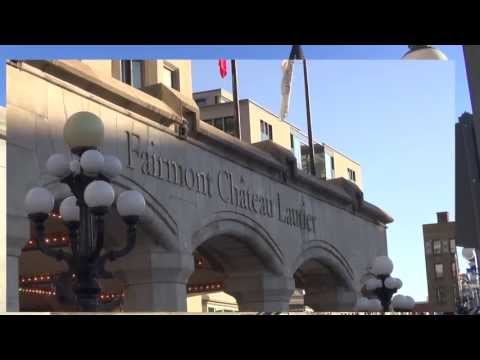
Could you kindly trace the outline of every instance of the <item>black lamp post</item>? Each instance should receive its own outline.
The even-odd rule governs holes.
[[[104,251],[104,217],[109,211],[115,199],[115,194],[110,181],[121,173],[122,167],[120,160],[113,156],[104,156],[96,149],[103,141],[103,123],[96,115],[86,112],[79,112],[69,118],[64,129],[64,137],[72,152],[73,159],[71,162],[64,154],[53,154],[48,160],[46,166],[49,173],[60,179],[60,182],[68,185],[73,195],[64,199],[60,205],[60,214],[69,231],[71,251],[54,250],[45,243],[45,223],[54,207],[54,197],[47,189],[39,187],[31,189],[26,196],[25,204],[28,215],[34,227],[38,248],[42,253],[59,261],[65,261],[71,274],[75,276],[74,292],[78,304],[82,311],[95,311],[104,309],[99,300],[100,289],[97,279],[113,277],[105,269],[105,261],[113,261],[128,254],[135,247],[136,235],[136,226],[145,209],[145,201],[141,193],[134,191],[123,191],[117,198],[116,205],[117,211],[126,224],[127,240],[126,245],[120,250]]]

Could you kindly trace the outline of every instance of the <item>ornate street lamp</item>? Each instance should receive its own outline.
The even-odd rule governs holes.
[[[430,45],[409,45],[409,51],[401,58],[407,60],[449,60],[444,53]]]
[[[393,262],[386,256],[378,256],[375,260],[371,269],[371,273],[372,277],[367,280],[365,284],[365,291],[372,296],[372,298],[362,297],[357,301],[357,310],[361,312],[378,312],[383,311],[383,313],[388,312],[392,304],[394,311],[405,311],[412,310],[415,305],[415,301],[410,297],[406,297],[402,295],[397,295],[394,297],[395,301],[392,301],[392,297],[403,285],[401,280],[390,276],[393,270]]]
[[[115,201],[115,193],[110,181],[121,173],[122,165],[119,159],[113,156],[103,156],[96,148],[102,144],[104,135],[103,122],[95,115],[88,112],[78,112],[69,118],[64,128],[64,139],[71,149],[73,160],[69,161],[65,154],[54,154],[48,159],[46,166],[49,173],[58,178],[60,182],[68,185],[73,195],[66,198],[60,204],[60,214],[69,231],[71,250],[67,251],[51,249],[45,242],[45,223],[54,207],[54,196],[45,188],[37,187],[30,190],[25,197],[25,206],[29,217],[33,225],[39,250],[44,254],[66,263],[71,274],[75,276],[75,283],[73,288],[78,304],[82,311],[94,311],[102,309],[99,300],[100,289],[97,279],[113,277],[105,269],[106,260],[113,261],[128,254],[134,247],[136,239],[136,226],[146,207],[143,195],[136,191],[124,191],[117,197],[116,208],[126,225],[127,243],[121,250],[104,251],[104,218]]]

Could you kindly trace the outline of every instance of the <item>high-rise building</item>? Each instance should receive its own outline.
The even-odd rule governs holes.
[[[241,140],[252,144],[269,140],[291,151],[297,159],[297,167],[309,173],[308,161],[309,157],[308,137],[299,128],[288,122],[281,120],[278,115],[250,99],[239,99]],[[202,120],[233,136],[239,137],[238,125],[235,125],[233,95],[224,89],[215,89],[206,91],[196,92],[192,95],[200,109],[200,116]],[[329,145],[314,141],[314,160],[317,176],[326,180],[337,178],[344,178],[353,182],[362,190],[362,173],[360,164]]]
[[[425,254],[427,279],[428,285],[428,308],[433,312],[447,313],[456,311],[456,306],[459,296],[458,267],[458,262],[456,250],[455,233],[455,222],[449,220],[448,212],[437,212],[437,223],[423,224],[423,231]]]

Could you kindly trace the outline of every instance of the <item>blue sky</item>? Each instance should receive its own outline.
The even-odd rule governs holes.
[[[314,136],[351,156],[362,165],[365,198],[388,211],[396,220],[388,229],[389,253],[395,264],[394,275],[403,279],[404,287],[401,292],[421,301],[426,299],[427,292],[421,224],[436,221],[436,211],[449,211],[454,220],[454,125],[462,111],[471,111],[461,46],[438,46],[451,61],[445,62],[397,60],[407,51],[407,46],[304,46],[305,55],[309,58],[309,73]],[[193,84],[195,91],[221,87],[231,90],[231,78],[221,79],[218,73],[217,58],[238,58],[239,92],[240,98],[250,98],[277,113],[280,105],[280,59],[288,57],[291,46],[46,46],[0,46],[0,58],[74,58],[192,58]],[[302,129],[306,128],[301,65],[295,67],[289,120]],[[4,105],[5,87],[0,89],[0,103]],[[4,67],[1,68],[0,80],[4,85]]]

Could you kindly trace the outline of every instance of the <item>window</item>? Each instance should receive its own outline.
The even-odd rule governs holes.
[[[272,140],[273,138],[273,133],[272,126],[264,121],[262,120],[260,120],[261,135],[261,139],[262,141],[267,140]]]
[[[436,296],[437,304],[443,304],[446,302],[446,298],[445,289],[442,287],[440,287],[436,289]]]
[[[333,155],[329,155],[331,164],[330,174],[330,178],[335,178],[335,166],[334,157]]]
[[[425,251],[426,255],[431,255],[432,253],[432,244],[431,240],[427,240],[426,242],[425,240]]]
[[[451,264],[452,277],[455,279],[457,278],[457,265],[455,261],[454,260]]]
[[[293,134],[290,134],[291,148],[293,150],[295,146],[293,145],[295,145],[294,142],[294,138]]]
[[[435,274],[435,278],[439,279],[442,278],[443,278],[443,264],[439,263],[434,265]]]
[[[144,66],[143,61],[137,60],[121,60],[121,81],[134,87],[139,88],[143,87],[143,78]]]
[[[204,98],[199,98],[195,100],[198,106],[201,106],[206,105],[206,99]]]
[[[434,255],[438,255],[441,254],[441,244],[440,240],[433,240],[433,249]]]
[[[224,118],[224,128],[223,130],[227,133],[231,135],[236,136],[236,125],[233,116],[229,116]]]
[[[224,129],[224,119],[222,118],[218,118],[214,119],[214,126],[219,129],[223,131]]]
[[[173,66],[169,64],[165,64],[163,68],[163,84],[169,87],[179,91],[180,89],[179,82],[180,84],[179,77],[179,71]]]
[[[205,119],[204,121],[209,124],[214,126],[219,129],[233,136],[238,136],[237,127],[233,116],[229,116],[227,117],[223,117],[212,119]]]
[[[220,102],[220,97],[221,96],[217,95],[215,97],[215,104],[219,104]]]
[[[448,240],[442,240],[442,249],[443,247],[442,253],[444,254],[448,254],[450,253],[449,242]]]
[[[356,181],[356,175],[354,170],[348,168],[347,170],[348,172],[349,179],[354,182]]]
[[[455,254],[456,252],[456,244],[455,239],[450,239],[450,250],[451,254]]]
[[[207,307],[207,312],[215,312],[215,308],[213,307],[209,307],[211,306]]]

